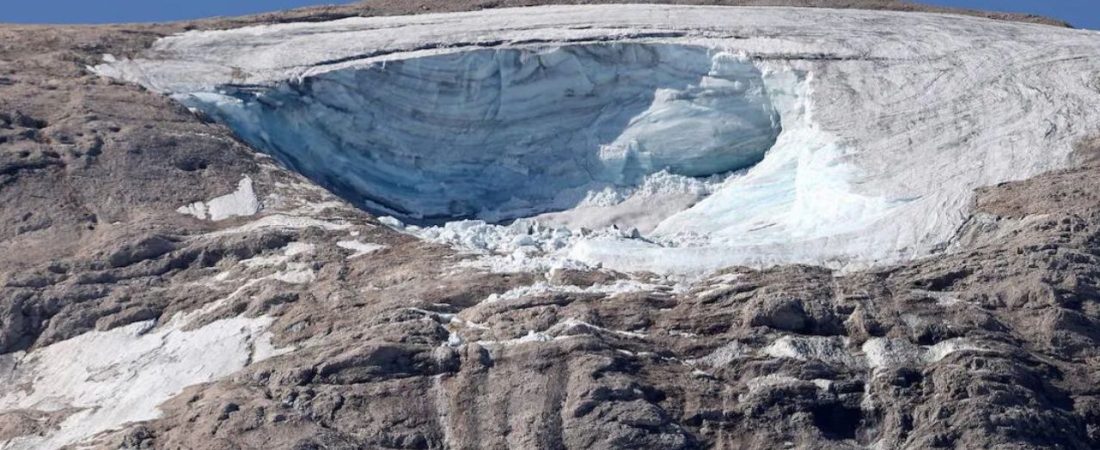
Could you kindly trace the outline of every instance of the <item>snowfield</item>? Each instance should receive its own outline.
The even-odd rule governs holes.
[[[485,264],[499,270],[573,264],[695,275],[726,266],[810,263],[848,269],[903,261],[943,250],[967,219],[974,189],[1067,166],[1074,142],[1099,130],[1100,33],[950,15],[847,10],[639,5],[603,5],[501,9],[466,13],[370,18],[186,33],[159,40],[145,57],[132,60],[107,59],[93,70],[168,94],[227,123],[250,143],[362,206],[396,216],[404,223],[431,218],[452,223],[429,227],[397,225],[410,232],[488,254]],[[456,222],[465,218],[492,221],[532,216],[513,225]]]

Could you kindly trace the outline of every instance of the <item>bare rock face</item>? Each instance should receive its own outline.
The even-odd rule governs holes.
[[[194,28],[228,27],[251,23],[523,5],[542,2],[449,2],[442,4],[396,1],[191,24],[103,27],[0,27],[0,259],[0,378],[0,440],[3,448],[328,449],[377,448],[1081,448],[1100,448],[1100,178],[1096,138],[1078,144],[1076,168],[980,189],[971,217],[945,253],[901,265],[843,274],[819,267],[727,268],[685,288],[650,274],[566,269],[542,273],[490,273],[462,263],[473,256],[399,233],[242,144],[228,129],[142,88],[94,76],[85,69],[106,54],[135,55],[163,35]],[[873,2],[796,2],[800,5],[915,9],[912,4]],[[243,199],[217,203],[225,214],[197,216],[187,206],[220,198]],[[643,288],[604,289],[627,281]]]

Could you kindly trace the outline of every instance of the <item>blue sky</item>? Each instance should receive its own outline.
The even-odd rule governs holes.
[[[1031,13],[1057,18],[1066,21],[1079,28],[1086,28],[1100,30],[1100,0],[923,0],[917,2],[928,4],[976,9]]]
[[[0,22],[39,23],[99,23],[164,21],[216,16],[237,15],[319,4],[346,3],[351,1],[331,0],[326,1],[308,0],[7,0],[0,10]],[[1068,21],[1075,26],[1083,28],[1100,29],[1100,0],[923,0],[924,3],[948,6],[1042,14]]]
[[[144,0],[2,0],[5,4],[0,7],[0,22],[33,23],[103,23],[167,21],[218,16],[233,16],[261,12],[266,12],[311,5],[353,3],[350,0]]]

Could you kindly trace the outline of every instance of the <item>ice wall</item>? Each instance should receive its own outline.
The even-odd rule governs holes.
[[[178,97],[233,127],[244,140],[359,205],[410,218],[480,218],[493,221],[567,209],[581,201],[589,192],[607,186],[636,186],[648,175],[662,171],[684,176],[705,176],[745,168],[759,162],[780,134],[780,118],[769,98],[757,67],[735,56],[698,46],[622,43],[530,48],[485,49],[391,61],[358,68],[333,71],[263,89],[226,86],[219,92],[192,93]]]

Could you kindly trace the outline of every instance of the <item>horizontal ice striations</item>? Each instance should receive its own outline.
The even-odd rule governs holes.
[[[872,11],[787,8],[740,8],[655,5],[566,5],[403,17],[360,18],[320,23],[283,24],[221,31],[190,32],[161,39],[139,60],[108,60],[95,71],[174,95],[235,94],[218,87],[238,83],[266,90],[344,72],[446,56],[455,62],[485,50],[581,47],[622,43],[715,49],[706,55],[741,54],[757,68],[768,102],[783,122],[773,146],[748,170],[705,180],[684,177],[700,173],[655,171],[630,184],[584,190],[584,198],[568,209],[538,216],[534,220],[567,228],[568,233],[527,226],[499,227],[482,224],[411,230],[426,237],[464,243],[496,254],[490,265],[495,269],[530,268],[528,255],[635,270],[690,273],[736,264],[808,263],[850,268],[903,261],[944,249],[967,219],[974,189],[1066,167],[1075,142],[1100,130],[1100,33],[950,15]],[[605,151],[592,180],[609,180],[608,175],[645,173],[616,171],[614,151]],[[583,233],[577,226],[596,227],[619,223],[620,231]],[[623,130],[598,148],[615,150],[617,137],[631,134]],[[690,87],[662,86],[687,91],[706,85],[697,79]],[[659,105],[661,97],[655,88],[649,106]],[[637,225],[641,239],[628,229]]]
[[[358,204],[392,212],[406,219],[471,217],[499,220],[570,208],[591,192],[607,186],[635,186],[647,175],[660,171],[689,176],[703,176],[745,168],[761,160],[778,136],[781,125],[755,65],[733,55],[693,46],[627,44],[599,44],[541,48],[502,48],[414,58],[325,73],[265,89],[223,87],[220,93],[199,92],[177,97],[227,123],[252,145],[272,154],[291,167]]]

